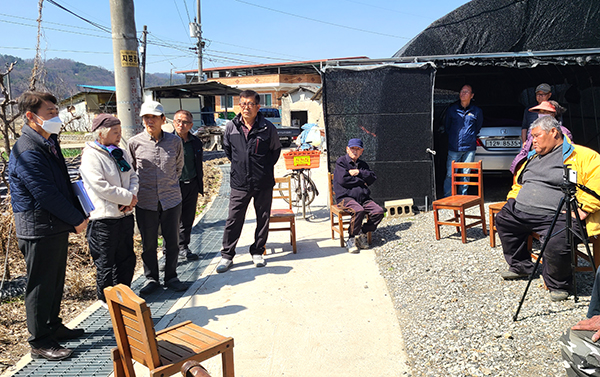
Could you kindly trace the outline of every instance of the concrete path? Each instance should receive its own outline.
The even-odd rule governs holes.
[[[255,224],[252,206],[249,211],[232,269],[224,274],[217,274],[215,269],[220,257],[216,257],[206,269],[203,275],[162,321],[159,327],[189,320],[220,334],[234,337],[235,376],[287,376],[402,376],[408,373],[407,360],[397,318],[383,278],[379,274],[373,250],[362,250],[360,254],[350,254],[340,247],[339,239],[331,240],[327,204],[326,161],[323,157],[320,169],[313,170],[312,176],[320,192],[312,206],[312,216],[305,221],[299,213],[297,217],[298,252],[293,255],[288,232],[270,233],[265,268],[255,268],[247,249],[253,241]],[[204,364],[214,377],[220,376],[220,360],[216,358]],[[286,173],[281,160],[277,167],[276,177]]]
[[[190,247],[202,256],[200,260],[181,264],[177,270],[182,281],[193,283],[187,292],[174,292],[164,289],[146,298],[158,330],[188,319],[215,332],[234,338],[235,373],[237,377],[298,376],[324,377],[407,376],[409,372],[400,329],[384,280],[379,274],[373,250],[362,250],[360,254],[350,254],[340,247],[339,239],[331,240],[327,202],[326,160],[322,157],[321,168],[312,170],[313,178],[320,192],[312,206],[306,221],[297,215],[298,253],[293,255],[288,232],[276,232],[269,235],[267,266],[263,268],[253,267],[247,248],[252,243],[255,224],[252,206],[249,212],[232,270],[221,275],[215,272],[226,214],[229,180],[226,174],[218,197],[193,229]],[[33,360],[27,355],[13,368],[5,372],[2,376],[107,376],[112,371],[109,350],[116,345],[108,312],[95,303],[67,326],[86,328],[86,337],[65,344],[75,350],[73,358],[59,362]],[[214,377],[222,376],[218,357],[203,363]],[[276,168],[276,177],[287,173],[282,158]],[[145,281],[143,277],[134,280],[132,287],[136,293]],[[138,377],[147,375],[147,369],[137,364]]]

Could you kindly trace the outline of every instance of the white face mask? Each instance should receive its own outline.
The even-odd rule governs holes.
[[[551,116],[551,114],[544,114],[538,113],[538,118],[542,118],[544,117]]]
[[[62,126],[62,122],[58,116],[52,118],[48,120],[43,120],[36,114],[34,114],[36,117],[43,121],[42,126],[37,123],[43,129],[47,132],[51,134],[58,134],[60,131]]]

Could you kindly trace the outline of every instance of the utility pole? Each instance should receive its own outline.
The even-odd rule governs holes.
[[[145,87],[145,74],[147,50],[147,41],[146,43],[148,31],[147,30],[147,25],[144,25],[143,28],[142,36],[141,57],[140,77],[141,83],[141,85],[142,91]]]
[[[201,0],[197,0],[197,18],[195,23],[190,23],[190,38],[197,38],[198,68],[198,82],[204,81],[203,80],[202,53],[202,51],[204,44],[202,41],[201,20]]]
[[[125,142],[130,138],[142,130],[139,114],[141,106],[140,73],[139,69],[138,48],[135,25],[133,0],[110,0],[112,34],[117,106],[117,113],[123,129],[123,138]]]

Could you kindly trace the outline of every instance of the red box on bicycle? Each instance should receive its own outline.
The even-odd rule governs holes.
[[[318,168],[320,165],[320,159],[321,151],[291,151],[283,153],[285,161],[286,169],[292,170],[303,169],[307,169]]]

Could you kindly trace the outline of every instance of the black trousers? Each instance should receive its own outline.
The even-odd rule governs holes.
[[[541,241],[545,238],[554,216],[546,216],[532,215],[515,209],[516,200],[510,199],[496,216],[496,228],[502,244],[504,256],[509,266],[509,270],[518,273],[530,274],[533,270],[534,264],[527,246],[527,238],[533,231],[541,235]],[[567,247],[567,230],[553,236],[549,240],[543,255],[542,273],[546,286],[551,290],[569,290],[572,281],[571,258],[570,248]],[[553,230],[553,234],[566,227],[566,213],[561,213]],[[573,229],[578,229],[575,221],[573,221]]]
[[[235,249],[240,237],[245,218],[246,212],[251,199],[253,199],[257,225],[254,236],[255,240],[249,249],[250,254],[255,255],[261,255],[264,251],[268,236],[269,222],[272,200],[272,189],[259,190],[253,191],[243,191],[231,188],[228,217],[226,222],[223,239],[223,246],[221,253],[223,258],[232,260],[235,255]]]
[[[350,198],[343,198],[340,203],[341,207],[352,213],[351,220],[349,226],[349,236],[354,237],[360,234],[361,232],[365,234],[369,232],[375,231],[378,225],[382,220],[384,216],[384,212],[382,208],[372,200],[368,200],[362,204],[362,205],[355,200]],[[363,224],[364,217],[368,214],[369,216],[368,220]]]
[[[86,235],[88,242],[90,253],[94,261],[97,270],[96,275],[96,284],[97,296],[99,300],[106,301],[103,290],[108,287],[116,285],[121,283],[130,286],[133,278],[136,261],[136,257],[134,251],[133,236],[134,228],[134,216],[130,215],[122,218],[114,219],[104,219],[94,220],[89,223]]]
[[[199,190],[198,180],[195,178],[186,183],[180,182],[180,186],[182,197],[181,217],[179,227],[179,250],[182,250],[188,247],[190,240],[191,231],[195,217]]]
[[[178,231],[181,212],[181,202],[178,205],[170,209],[164,210],[159,206],[158,211],[148,210],[136,207],[136,218],[142,239],[143,248],[142,257],[145,275],[147,279],[159,282],[159,274],[157,253],[158,243],[158,229],[160,224],[163,238],[163,248],[165,251],[165,274],[164,281],[165,283],[172,279],[177,277],[176,269],[179,250],[178,247]]]
[[[25,296],[25,302],[28,330],[31,335],[28,340],[32,347],[42,347],[48,342],[53,334],[62,324],[62,319],[59,317],[64,285],[68,250],[68,232],[32,240],[18,239],[18,245],[24,256],[27,268],[27,282]]]

